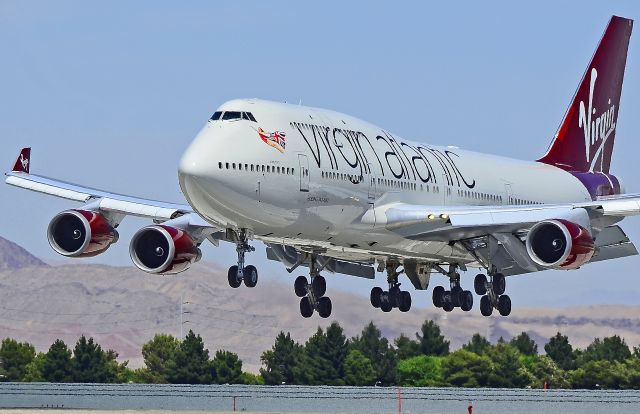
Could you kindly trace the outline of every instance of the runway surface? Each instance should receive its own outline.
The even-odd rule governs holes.
[[[473,406],[473,413],[515,414],[569,413],[592,414],[610,412],[621,414],[640,412],[640,391],[537,390],[529,389],[390,388],[382,387],[334,387],[206,385],[83,384],[10,383],[0,383],[0,409],[13,409],[5,411],[13,413],[44,409],[50,414],[61,408],[67,414],[70,409],[81,410],[103,410],[107,413],[123,410],[181,413],[195,411],[232,412],[234,408],[238,411],[268,413],[397,413],[466,413],[469,405]]]

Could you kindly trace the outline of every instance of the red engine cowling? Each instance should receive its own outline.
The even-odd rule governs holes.
[[[115,243],[118,238],[118,234],[105,217],[98,212],[82,210],[67,210],[56,215],[49,224],[47,234],[48,240],[52,248],[58,253],[64,256],[73,257],[88,257],[97,255],[107,250],[111,244]]]
[[[146,272],[156,274],[175,274],[186,270],[195,262],[201,259],[201,252],[191,236],[183,230],[163,225],[153,225],[141,229],[132,238],[129,249],[131,258],[136,267]]]
[[[533,261],[542,267],[561,269],[576,269],[591,260],[595,250],[593,238],[585,228],[573,222],[562,219],[555,220],[545,220],[534,225],[527,234],[526,245],[528,253]]]

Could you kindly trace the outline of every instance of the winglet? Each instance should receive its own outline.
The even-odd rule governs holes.
[[[29,173],[30,165],[30,161],[31,147],[24,147],[21,151],[18,157],[12,170],[14,172],[20,172]]]

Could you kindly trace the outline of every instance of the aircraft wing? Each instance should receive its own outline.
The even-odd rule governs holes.
[[[99,190],[29,173],[30,167],[30,148],[24,148],[21,152],[12,171],[6,173],[6,183],[13,186],[66,199],[84,203],[93,209],[116,214],[137,216],[149,218],[159,222],[175,219],[181,217],[183,222],[186,220],[190,226],[214,228],[203,219],[187,204],[178,204],[140,198]]]

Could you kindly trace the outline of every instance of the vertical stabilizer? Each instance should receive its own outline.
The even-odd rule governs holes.
[[[20,172],[29,173],[31,148],[27,147],[22,149],[16,161],[12,170],[14,172]]]
[[[583,172],[591,171],[609,173],[612,154],[628,47],[634,21],[613,15],[585,73],[561,124],[546,154],[538,161],[570,171]]]

